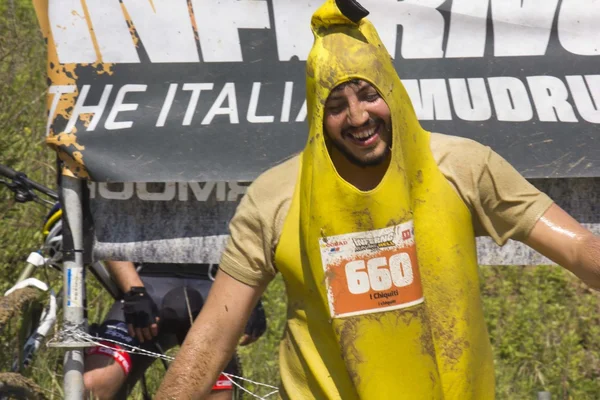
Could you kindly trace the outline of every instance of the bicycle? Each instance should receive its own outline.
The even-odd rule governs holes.
[[[31,180],[25,175],[0,164],[0,182],[8,187],[13,193],[17,202],[24,203],[32,201],[52,206],[45,219],[42,231],[44,241],[42,247],[29,255],[24,269],[19,276],[15,285],[6,292],[4,297],[0,297],[0,334],[5,330],[6,326],[20,316],[21,323],[18,329],[18,343],[15,347],[17,352],[10,372],[0,372],[0,400],[13,396],[17,398],[44,399],[44,390],[32,380],[23,375],[31,363],[36,353],[44,342],[48,334],[55,325],[58,311],[62,308],[62,288],[55,293],[50,287],[47,275],[45,281],[32,277],[38,268],[50,268],[62,273],[62,210],[58,202],[59,198],[56,192]],[[116,286],[102,263],[95,262],[89,267],[93,274],[114,299],[121,299],[121,292]],[[159,353],[146,355],[161,359],[165,372],[173,358],[166,355],[159,348]],[[140,382],[144,398],[150,398],[144,375]],[[242,391],[248,392],[238,383],[234,384],[234,398],[239,398]],[[93,343],[95,338],[88,334],[83,340]],[[51,200],[40,197],[36,192],[42,193]],[[240,377],[234,377],[241,380],[262,385]],[[275,390],[273,386],[261,384]]]
[[[25,267],[18,277],[15,285],[8,290],[0,300],[0,333],[5,333],[15,323],[16,345],[12,348],[16,352],[10,372],[0,372],[0,398],[12,398],[10,397],[33,399],[45,398],[43,389],[30,379],[23,375],[31,364],[32,360],[56,322],[57,314],[62,305],[62,288],[56,292],[49,286],[47,268],[62,272],[62,210],[60,206],[58,193],[28,178],[25,174],[15,171],[5,165],[0,165],[0,182],[13,192],[15,200],[19,203],[35,202],[52,206],[45,219],[42,231],[43,241],[41,248],[29,254]],[[90,269],[108,292],[115,298],[119,297],[119,292],[102,264],[98,262],[92,265]],[[32,277],[38,269],[44,269],[45,281]]]

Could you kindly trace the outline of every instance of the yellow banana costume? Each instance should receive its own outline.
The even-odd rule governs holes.
[[[470,212],[438,169],[429,148],[429,133],[422,129],[390,58],[372,25],[366,20],[346,17],[333,0],[329,0],[313,15],[312,25],[315,41],[307,62],[307,104],[310,130],[309,139],[301,157],[300,177],[275,255],[275,263],[286,281],[288,297],[288,323],[281,349],[282,398],[357,399],[486,399],[495,397],[492,354],[481,308],[474,237]],[[361,79],[373,84],[392,112],[393,144],[389,168],[377,188],[367,192],[360,191],[339,177],[328,153],[323,130],[324,105],[331,89],[351,79]]]

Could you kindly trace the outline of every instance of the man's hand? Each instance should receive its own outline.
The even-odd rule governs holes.
[[[123,310],[128,329],[130,336],[135,337],[142,343],[146,340],[150,341],[154,337],[158,335],[158,310],[156,305],[146,291],[145,287],[131,287],[131,290],[125,293],[123,301]]]
[[[130,336],[135,337],[142,343],[146,340],[150,340],[158,334],[158,313],[157,308],[153,301],[147,293],[133,263],[126,261],[106,261],[105,264],[112,277],[124,294],[123,304],[123,308]]]
[[[267,326],[266,316],[261,301],[259,300],[250,317],[247,323],[243,334],[238,344],[241,346],[245,346],[254,342],[263,335],[266,330]]]

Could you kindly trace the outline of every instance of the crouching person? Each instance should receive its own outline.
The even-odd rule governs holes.
[[[155,357],[139,353],[135,354],[128,353],[125,345],[138,347],[154,353],[161,353],[177,345],[181,345],[194,319],[200,311],[211,287],[217,267],[213,264],[144,264],[137,269],[132,262],[107,261],[107,267],[117,284],[124,294],[122,300],[115,302],[103,322],[94,329],[101,345],[86,350],[84,382],[87,391],[100,399],[126,399],[135,385],[143,376],[148,367],[155,361]],[[234,385],[224,374],[241,375],[241,370],[237,356],[234,354],[214,384],[210,396],[211,400],[232,400]],[[266,320],[263,308],[259,301],[248,323],[240,344],[245,345],[257,340],[266,330]]]

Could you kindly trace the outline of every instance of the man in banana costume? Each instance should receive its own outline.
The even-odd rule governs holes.
[[[422,129],[390,57],[361,6],[352,1],[327,1],[311,18],[315,42],[307,62],[307,102],[310,133],[304,152],[265,173],[251,185],[230,225],[231,237],[222,259],[220,272],[205,306],[163,382],[157,398],[202,398],[233,350],[253,305],[276,272],[283,274],[288,298],[287,325],[280,349],[281,380],[280,397],[294,399],[487,399],[494,398],[494,375],[492,354],[481,307],[474,236],[487,234],[501,244],[510,238],[521,240],[566,267],[595,288],[600,288],[600,240],[583,228],[490,149],[467,139],[430,133]]]

